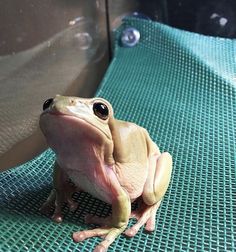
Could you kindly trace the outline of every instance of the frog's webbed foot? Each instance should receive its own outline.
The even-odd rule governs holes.
[[[129,237],[132,237],[136,235],[136,234],[143,225],[145,225],[145,230],[149,232],[154,231],[155,227],[155,219],[156,213],[160,205],[161,201],[158,202],[151,206],[146,205],[144,202],[142,204],[138,210],[132,212],[131,214],[131,218],[135,218],[137,219],[137,223],[130,228],[125,231],[125,235]]]
[[[105,226],[98,228],[97,228],[90,230],[81,231],[73,233],[73,239],[75,242],[79,242],[83,241],[88,238],[98,236],[99,236],[105,239],[98,245],[96,247],[93,252],[106,252],[109,246],[117,237],[119,235],[123,232],[126,227],[126,225],[125,225],[121,227],[111,227]]]
[[[51,210],[51,207],[54,206],[55,208],[54,212],[51,218],[56,222],[60,223],[63,219],[62,208],[65,202],[66,203],[67,203],[71,211],[74,211],[78,206],[78,204],[77,203],[73,201],[72,196],[75,191],[76,193],[76,189],[75,186],[69,183],[67,183],[67,184],[63,190],[60,190],[52,189],[47,199],[43,205],[41,206],[40,211],[44,214],[49,214]]]

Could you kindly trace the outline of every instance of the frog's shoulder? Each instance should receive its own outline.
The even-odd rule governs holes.
[[[121,139],[129,139],[129,141],[134,141],[134,144],[137,145],[140,143],[140,144],[144,144],[144,142],[147,147],[147,150],[149,154],[154,153],[159,153],[159,149],[155,142],[152,140],[150,135],[148,131],[143,127],[136,124],[132,122],[117,120],[117,123]],[[139,138],[139,142],[138,140]]]
[[[127,121],[117,120],[117,124],[118,128],[119,131],[121,136],[127,136],[132,137],[135,135],[136,139],[138,136],[143,139],[143,141],[152,142],[151,138],[147,130],[143,127],[138,125],[138,124],[131,122]]]
[[[133,133],[131,132],[135,133],[140,132],[140,134],[148,134],[147,130],[144,128],[132,122],[120,120],[116,119],[116,121],[119,131],[126,131],[128,133]]]

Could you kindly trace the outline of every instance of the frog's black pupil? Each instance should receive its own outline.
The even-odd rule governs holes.
[[[105,104],[98,102],[99,103],[94,103],[93,108],[93,110],[96,116],[97,116],[101,119],[106,120],[108,118],[109,112],[108,108]]]
[[[49,98],[51,99],[46,100],[43,105],[43,110],[47,110],[45,109],[49,108],[53,101],[53,98]]]

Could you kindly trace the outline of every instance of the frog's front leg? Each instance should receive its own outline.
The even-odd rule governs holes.
[[[68,177],[63,171],[57,163],[58,162],[55,162],[53,172],[53,188],[50,193],[45,203],[41,206],[40,211],[43,213],[48,214],[49,211],[50,213],[51,206],[54,205],[55,209],[52,218],[55,222],[61,222],[63,219],[62,211],[62,207],[65,202],[69,204],[70,210],[74,210],[77,208],[77,204],[73,201],[72,196],[75,191],[76,193],[76,187],[71,183],[70,182]]]
[[[125,234],[130,237],[133,237],[144,224],[147,231],[153,231],[155,228],[155,219],[156,213],[161,203],[161,201],[166,192],[170,181],[172,169],[172,156],[166,152],[161,154],[153,155],[149,158],[149,170],[146,183],[145,183],[143,192],[142,197],[142,202],[138,210],[132,213],[132,217],[136,218],[138,220],[136,224],[130,228],[125,231]]]
[[[111,218],[109,217],[103,221],[99,222],[105,224],[99,228],[97,228],[90,230],[81,231],[73,233],[73,239],[75,242],[79,242],[91,237],[98,236],[104,237],[104,240],[95,248],[94,252],[106,252],[109,246],[117,237],[119,235],[124,231],[127,226],[129,219],[129,218],[131,211],[131,204],[130,199],[127,193],[120,188],[118,193],[120,194],[112,200],[112,214]]]

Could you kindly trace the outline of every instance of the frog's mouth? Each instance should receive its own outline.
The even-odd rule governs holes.
[[[90,120],[89,119],[82,116],[78,117],[74,115],[67,114],[57,111],[45,111],[41,114],[40,119],[40,126],[43,132],[44,132],[46,128],[51,128],[53,132],[53,127],[59,127],[58,131],[60,132],[67,131],[66,128],[69,131],[64,134],[70,134],[70,130],[73,130],[73,132],[84,132],[84,134],[86,134],[90,136],[94,136],[94,138],[99,137],[103,139],[104,139],[105,136],[108,140],[112,140],[112,138],[108,124],[102,123],[98,121]]]

